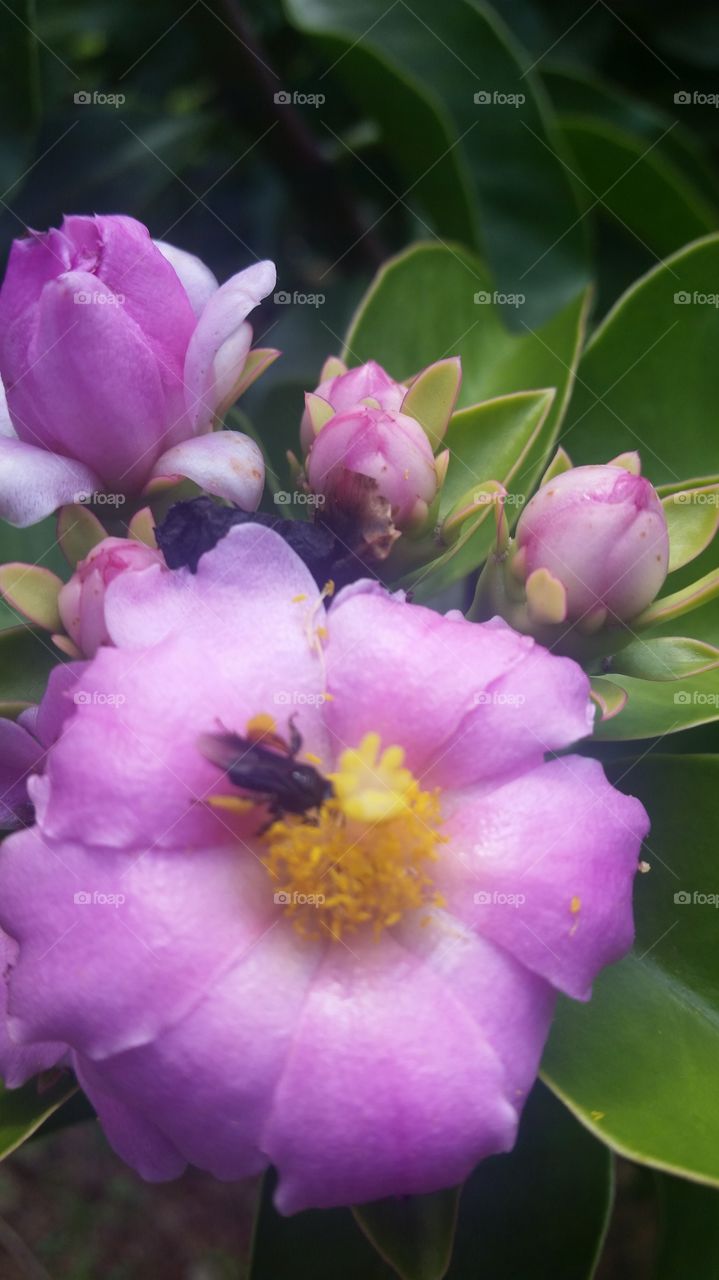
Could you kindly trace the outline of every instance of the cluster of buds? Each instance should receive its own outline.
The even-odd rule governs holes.
[[[666,578],[669,565],[669,539],[666,516],[660,499],[650,482],[640,474],[639,454],[625,454],[606,465],[571,467],[567,456],[561,452],[539,489],[521,513],[514,538],[509,540],[502,511],[497,550],[489,557],[481,578],[474,610],[476,618],[501,614],[516,630],[535,635],[543,644],[581,658],[613,652],[632,638],[631,624],[656,597]]]
[[[300,436],[304,455],[303,482],[308,491],[322,499],[318,507],[323,521],[356,553],[365,559],[384,560],[401,534],[417,537],[431,525],[438,493],[446,473],[449,454],[439,448],[455,405],[461,381],[461,366],[458,358],[438,361],[405,383],[396,381],[374,360],[350,370],[337,358],[325,362],[318,387],[307,395]]]

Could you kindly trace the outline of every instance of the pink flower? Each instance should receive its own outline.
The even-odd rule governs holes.
[[[327,363],[339,371],[321,381],[313,394],[325,400],[336,414],[355,407],[370,397],[377,402],[381,408],[394,411],[400,410],[408,389],[405,385],[396,381],[374,360],[347,371],[339,360],[334,359]],[[309,413],[305,411],[302,419],[300,435],[303,452],[308,453],[314,439],[314,431]]]
[[[575,467],[554,477],[539,489],[522,513],[516,529],[517,553],[512,572],[526,581],[539,570],[547,570],[565,591],[565,618],[574,621],[609,615],[609,622],[634,618],[656,597],[668,573],[669,542],[666,518],[658,495],[649,480],[620,466],[606,465]]]
[[[522,1106],[537,1072],[557,990],[587,1000],[595,974],[632,944],[632,884],[647,817],[641,804],[610,786],[598,761],[575,755],[545,758],[591,732],[588,679],[573,661],[553,655],[498,621],[481,626],[412,605],[366,581],[342,590],[326,615],[311,574],[274,531],[245,523],[200,559],[198,571],[124,573],[106,587],[105,617],[116,648],[102,647],[82,675],[83,696],[31,788],[38,826],[9,836],[0,850],[0,925],[19,946],[9,974],[9,1032],[16,1045],[68,1044],[75,1069],[114,1148],[147,1179],[176,1177],[189,1162],[228,1180],[253,1175],[271,1163],[279,1170],[278,1205],[282,1212],[424,1192],[460,1182],[484,1156],[512,1147]],[[260,793],[299,783],[281,741],[299,730],[302,777],[330,784],[312,825],[300,814],[270,812]],[[230,732],[252,740],[238,754],[272,770],[241,791],[217,763],[218,736]]]
[[[260,451],[248,437],[232,432],[211,433],[211,426],[237,395],[252,336],[247,316],[275,284],[275,266],[263,261],[230,278],[221,288],[202,261],[172,246],[153,243],[143,224],[124,216],[69,216],[58,228],[14,242],[0,297],[0,372],[7,397],[0,423],[0,515],[18,525],[30,525],[82,493],[107,490],[122,494],[138,494],[152,477],[184,476],[252,511],[260,500],[264,474]]]
[[[160,552],[130,538],[109,537],[97,544],[77,566],[69,581],[61,588],[58,598],[59,613],[66,631],[83,655],[91,658],[101,645],[110,642],[105,619],[105,596],[107,587],[119,574],[142,570],[156,563],[164,567],[164,560]]]

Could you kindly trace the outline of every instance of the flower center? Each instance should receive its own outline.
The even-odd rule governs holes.
[[[391,746],[381,752],[379,734],[367,733],[357,748],[343,751],[336,772],[329,775],[334,794],[320,805],[315,822],[288,814],[275,822],[263,835],[268,850],[264,862],[275,884],[275,898],[301,934],[313,938],[329,936],[341,941],[342,935],[368,926],[377,938],[383,929],[395,925],[409,911],[443,904],[427,868],[438,856],[437,847],[444,839],[437,829],[442,821],[438,793],[424,790],[404,764],[403,748]]]

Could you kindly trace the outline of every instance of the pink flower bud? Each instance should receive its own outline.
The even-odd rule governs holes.
[[[164,565],[164,560],[160,552],[132,539],[108,537],[96,545],[78,565],[72,576],[59,592],[58,607],[63,624],[68,634],[85,656],[92,657],[101,645],[111,643],[105,620],[105,595],[108,585],[120,574],[139,571],[156,564]]]
[[[421,524],[437,491],[438,483],[436,467],[431,445],[425,432],[415,419],[399,412],[363,406],[356,407],[331,417],[315,438],[306,463],[307,478],[312,492],[324,497],[337,513],[348,515],[362,532],[367,522],[377,523],[384,509],[388,526],[403,531]]]
[[[376,400],[382,409],[399,411],[407,391],[407,387],[391,378],[377,362],[371,361],[322,381],[313,393],[327,402],[337,414],[356,406],[368,398]],[[312,446],[314,433],[309,415],[306,410],[303,415],[300,432],[303,452],[307,453]]]
[[[544,570],[560,583],[566,594],[566,619],[586,621],[593,614],[599,622],[603,610],[613,620],[629,620],[641,612],[657,595],[667,575],[669,554],[668,528],[658,493],[645,477],[611,464],[577,467],[563,472],[541,487],[522,513],[517,528],[517,551],[512,570],[526,581],[538,570]]]

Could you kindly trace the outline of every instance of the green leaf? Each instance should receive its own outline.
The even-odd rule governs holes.
[[[604,685],[612,686],[606,691],[611,700],[614,687],[620,687],[627,695],[627,701],[622,709],[610,719],[595,724],[595,737],[606,740],[624,740],[656,737],[687,729],[719,719],[719,668],[715,667],[698,675],[684,676],[679,680],[641,679],[612,670],[608,678],[598,677],[593,680],[593,686],[600,695],[604,695]]]
[[[612,673],[619,673],[655,681],[674,681],[697,674],[719,664],[719,648],[688,637],[661,637],[656,639],[639,639],[620,651],[612,660]]]
[[[20,615],[39,627],[52,632],[62,630],[62,624],[58,608],[58,597],[63,581],[51,571],[39,566],[12,562],[0,566],[0,591],[6,603]]]
[[[712,541],[719,527],[719,485],[677,491],[663,498],[662,503],[669,530],[670,546],[669,572],[673,572],[695,559]]]
[[[401,1280],[441,1280],[446,1274],[452,1253],[459,1194],[459,1187],[428,1195],[403,1197],[366,1204],[353,1210],[356,1220],[378,1252],[394,1269]]]
[[[719,1195],[715,1189],[679,1178],[658,1174],[656,1178],[660,1212],[661,1233],[657,1253],[655,1280],[714,1280],[719,1273]]]
[[[535,332],[526,327],[522,337],[509,333],[492,301],[475,303],[475,295],[484,296],[493,288],[486,270],[478,258],[465,250],[426,244],[414,246],[390,261],[378,273],[352,321],[343,353],[348,363],[357,364],[375,358],[398,380],[408,379],[423,367],[449,355],[461,356],[463,379],[458,402],[460,409],[494,397],[541,388],[556,387],[555,400],[527,462],[522,484],[527,492],[537,477],[556,438],[569,397],[584,330],[587,294],[580,295],[542,329]]]
[[[396,1280],[396,1274],[378,1254],[358,1226],[350,1209],[310,1210],[288,1217],[278,1214],[271,1202],[276,1179],[271,1172],[264,1179],[258,1215],[256,1219],[249,1280],[337,1280],[341,1276],[342,1280]]]
[[[33,526],[22,529],[16,528],[0,521],[0,564],[12,561],[20,561],[41,566],[54,572],[61,576],[67,577],[67,564],[58,543],[55,518],[51,517]],[[18,622],[17,612],[0,600],[0,629],[17,626]]]
[[[5,1159],[16,1150],[29,1138],[56,1112],[77,1093],[77,1085],[68,1072],[61,1072],[55,1082],[44,1084],[52,1080],[53,1073],[48,1072],[18,1089],[10,1090],[0,1085],[0,1160]]]
[[[39,118],[38,42],[34,32],[35,22],[35,0],[7,0],[3,25],[3,74],[0,84],[0,107],[2,111],[2,138],[0,142],[0,179],[5,198],[15,198],[19,189],[18,184],[25,170],[31,163],[33,141]]]
[[[38,702],[44,691],[50,671],[62,660],[62,656],[46,635],[25,626],[21,626],[0,632],[0,704],[8,704],[0,713],[8,715],[8,706],[13,712],[19,709],[19,704]]]
[[[581,362],[563,441],[577,465],[598,461],[598,441],[604,458],[635,448],[641,452],[644,473],[655,483],[678,482],[681,476],[707,474],[716,466],[716,404],[719,399],[719,307],[706,300],[719,295],[719,235],[691,244],[641,279],[624,294],[591,339]]]
[[[529,324],[539,323],[576,295],[588,277],[584,232],[572,181],[548,104],[523,66],[525,56],[493,11],[471,0],[457,0],[439,12],[434,0],[413,0],[413,4],[386,5],[383,0],[285,0],[289,17],[302,31],[334,39],[336,75],[342,75],[365,110],[381,123],[385,143],[408,186],[395,193],[414,208],[417,201],[427,210],[441,236],[473,241],[465,228],[468,221],[476,226],[479,211],[479,235],[502,294],[526,294],[526,319]]]
[[[691,241],[715,229],[718,217],[667,158],[643,140],[604,121],[588,117],[560,117],[560,124],[576,163],[579,175],[585,181],[584,198],[596,214],[613,216],[627,232],[635,248],[650,250],[656,259],[660,259]]]
[[[677,121],[677,113],[659,110],[656,105],[624,93],[606,82],[591,79],[569,66],[557,66],[543,71],[543,80],[559,117],[574,116],[593,117],[643,140],[645,148],[669,162],[675,170],[679,171],[694,193],[716,214],[719,186],[711,159],[697,134]]]
[[[411,415],[419,421],[426,433],[435,451],[440,447],[456,402],[461,381],[461,368],[458,359],[451,357],[435,364],[422,371],[414,381],[402,404],[402,412]]]
[[[473,483],[479,484],[490,479],[498,480],[509,489],[511,480],[518,472],[517,485],[513,490],[516,497],[523,497],[527,491],[522,465],[529,449],[551,410],[554,394],[552,389],[517,393],[484,401],[477,405],[460,410],[451,419],[445,442],[451,453],[449,469],[440,497],[440,516],[444,516]]]
[[[74,568],[78,562],[85,558],[91,550],[108,536],[107,531],[94,513],[81,504],[69,504],[60,508],[57,519],[57,534],[58,542],[69,565]]]
[[[637,877],[635,896],[637,937],[633,954],[599,975],[591,1002],[584,1004],[562,999],[543,1061],[543,1077],[586,1126],[619,1152],[639,1161],[719,1185],[719,1111],[714,1105],[719,1044],[719,970],[716,947],[719,894],[716,835],[719,819],[719,756],[657,756],[613,765],[607,770],[614,781],[644,801],[653,824],[643,852],[651,870]]]
[[[466,1183],[461,1197],[453,1260],[446,1280],[543,1280],[591,1280],[601,1248],[612,1203],[613,1184],[611,1156],[542,1085],[537,1085],[527,1101],[516,1146],[511,1153],[485,1160]]]
[[[445,441],[451,455],[448,474],[440,496],[440,519],[444,519],[459,500],[472,498],[467,487],[476,482],[476,519],[466,523],[460,536],[447,551],[403,580],[403,585],[411,586],[416,601],[426,600],[475,569],[487,556],[496,536],[496,526],[488,493],[481,487],[487,480],[497,480],[508,490],[505,508],[510,523],[514,522],[526,495],[526,462],[551,408],[554,394],[550,391],[536,391],[500,397],[458,412],[452,418]]]

